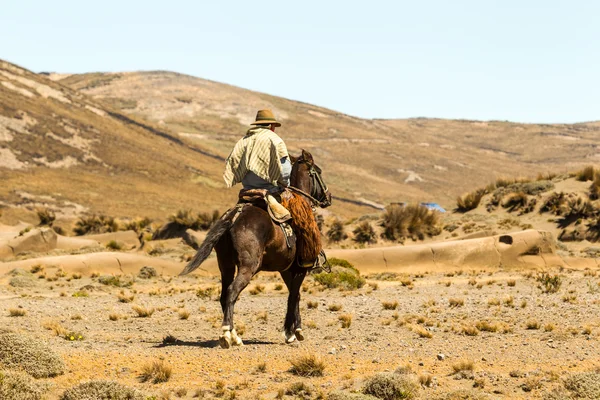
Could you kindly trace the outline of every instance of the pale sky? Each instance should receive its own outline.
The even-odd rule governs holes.
[[[423,117],[509,120],[523,122],[580,122],[600,119],[600,2],[571,0],[383,1],[198,1],[113,0],[93,1],[57,0],[51,1],[1,0],[0,27],[0,58],[32,70],[76,73],[101,71],[170,70],[322,106],[345,113],[365,118],[398,118]]]

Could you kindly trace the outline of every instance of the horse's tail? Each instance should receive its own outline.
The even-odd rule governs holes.
[[[233,218],[237,211],[237,207],[231,209],[216,222],[209,231],[205,239],[192,260],[188,263],[183,271],[179,275],[185,275],[190,273],[199,267],[208,257],[214,247],[222,236],[230,229],[233,224]]]

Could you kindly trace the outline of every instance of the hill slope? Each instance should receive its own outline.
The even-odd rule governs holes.
[[[53,79],[109,104],[128,114],[146,119],[165,127],[185,141],[224,158],[252,120],[258,108],[271,108],[284,125],[278,130],[292,151],[305,148],[312,152],[325,172],[325,178],[337,197],[355,200],[366,200],[381,204],[400,201],[434,201],[453,208],[455,196],[500,176],[533,176],[546,171],[565,172],[600,159],[597,141],[600,125],[596,123],[565,125],[546,125],[426,119],[392,120],[365,120],[311,105],[176,73],[158,71],[126,73],[70,75],[53,75]]]
[[[12,64],[0,60],[0,183],[0,206],[14,205],[29,207],[44,203],[68,213],[79,213],[90,207],[91,211],[126,216],[147,215],[151,217],[160,217],[179,208],[223,208],[222,202],[232,202],[234,195],[214,188],[212,183],[219,179],[221,169],[214,159],[195,150],[152,123],[138,121],[98,102],[83,94]],[[18,213],[18,208],[12,207],[5,211],[5,216]]]

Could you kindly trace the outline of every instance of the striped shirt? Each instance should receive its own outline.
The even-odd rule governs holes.
[[[223,177],[227,187],[231,187],[238,183],[240,183],[249,172],[253,173],[258,177],[265,180],[273,185],[277,185],[277,182],[282,180],[282,167],[280,160],[289,156],[285,145],[282,139],[276,134],[270,130],[263,127],[254,127],[249,129],[245,136],[237,142],[227,160]]]

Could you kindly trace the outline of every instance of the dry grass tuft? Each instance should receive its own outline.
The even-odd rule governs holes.
[[[474,209],[478,207],[483,196],[485,195],[485,191],[480,189],[466,194],[462,196],[458,197],[456,201],[457,205],[455,211],[463,213]]]
[[[431,237],[439,235],[441,232],[439,212],[431,210],[424,206],[420,205],[407,205],[407,206],[395,204],[387,207],[383,217],[382,225],[384,229],[383,235],[389,240],[398,241],[403,242],[406,238],[410,238],[414,240],[422,240],[427,236]]]
[[[144,318],[149,317],[151,317],[155,310],[152,308],[149,309],[138,305],[133,305],[135,306],[132,306],[133,311],[137,312],[138,317]]]
[[[383,309],[386,310],[396,310],[399,304],[398,301],[391,302],[385,301],[383,301],[382,304]]]
[[[464,299],[456,298],[450,298],[449,301],[449,306],[453,308],[460,307],[464,306]]]
[[[261,284],[257,284],[248,292],[252,295],[257,295],[264,292],[265,290],[265,286]]]
[[[324,371],[326,367],[324,361],[315,355],[313,354],[309,354],[305,355],[299,356],[289,361],[292,365],[290,372],[296,375],[306,377],[318,377],[323,376]]]
[[[316,301],[308,301],[307,304],[307,308],[310,309],[317,309],[318,307],[318,302]]]
[[[190,314],[190,312],[189,311],[184,309],[180,309],[178,312],[179,319],[183,320],[187,320],[189,318]]]
[[[375,232],[369,221],[364,221],[356,227],[353,231],[354,237],[354,241],[361,243],[368,243],[372,244],[377,242],[377,237]]]
[[[21,308],[12,308],[8,310],[9,312],[9,316],[14,317],[21,317],[26,315],[27,313],[27,311],[25,309]]]
[[[329,241],[334,242],[338,242],[343,240],[348,237],[345,232],[345,228],[343,223],[339,219],[335,219],[331,224],[330,228],[327,234]]]
[[[419,336],[419,337],[424,338],[432,338],[433,336],[431,332],[425,328],[419,325],[413,325],[409,328]]]
[[[158,383],[167,382],[170,378],[172,374],[172,368],[168,365],[162,360],[158,360],[151,363],[146,364],[142,367],[142,371],[139,377],[142,382],[146,382],[150,381],[155,384]]]
[[[418,385],[414,379],[408,375],[404,375],[388,373],[380,373],[367,379],[362,390],[363,394],[372,395],[379,399],[389,400],[404,399],[413,399],[416,397],[418,390]]]
[[[531,319],[526,322],[526,329],[531,330],[536,330],[540,329],[541,325],[536,319]]]
[[[350,314],[343,314],[338,317],[338,319],[341,323],[341,327],[344,328],[348,328],[351,326],[352,320],[352,315]]]
[[[586,181],[593,181],[596,173],[594,166],[587,166],[581,170],[576,173],[576,179],[579,181],[585,182]]]
[[[328,310],[334,312],[340,311],[343,308],[341,304],[332,304],[328,306]]]

